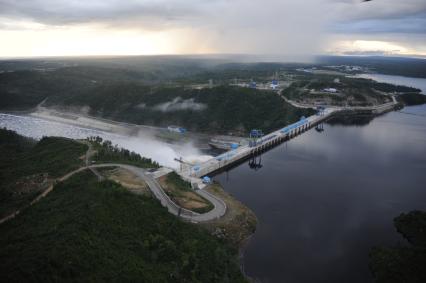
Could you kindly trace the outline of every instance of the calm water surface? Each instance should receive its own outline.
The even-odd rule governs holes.
[[[312,130],[262,155],[262,169],[255,171],[246,163],[228,172],[214,177],[231,193],[254,211],[259,219],[257,230],[246,249],[244,260],[247,275],[265,282],[371,282],[372,278],[368,268],[368,252],[375,245],[391,245],[404,241],[393,226],[392,219],[401,213],[416,209],[426,210],[426,105],[404,108],[403,113],[393,112],[377,118],[363,126],[325,125],[322,133]]]

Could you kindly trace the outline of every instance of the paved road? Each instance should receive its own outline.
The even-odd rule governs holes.
[[[167,208],[169,212],[186,220],[193,222],[203,222],[213,220],[219,218],[225,214],[227,207],[223,200],[203,190],[198,190],[194,192],[205,198],[213,204],[214,208],[210,211],[206,213],[202,214],[190,211],[180,207],[172,201],[169,197],[163,190],[157,180],[151,176],[151,174],[147,172],[143,169],[135,166],[113,163],[110,164],[98,164],[90,166],[92,168],[111,167],[113,166],[122,168],[127,170],[133,173],[140,178],[145,181],[156,198],[160,201],[163,206]]]
[[[183,208],[174,203],[161,187],[161,186],[153,176],[145,170],[139,167],[128,165],[115,163],[113,164],[102,164],[90,165],[92,156],[94,155],[92,144],[86,141],[82,142],[88,145],[88,149],[86,155],[86,166],[101,180],[103,177],[97,172],[96,168],[114,166],[123,168],[133,173],[147,183],[151,191],[163,206],[167,208],[169,212],[186,220],[193,222],[203,222],[213,220],[219,218],[225,214],[227,208],[223,200],[203,190],[197,190],[195,192],[209,201],[213,204],[214,208],[209,212],[202,214],[197,213]]]

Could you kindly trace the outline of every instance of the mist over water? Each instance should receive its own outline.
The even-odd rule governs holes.
[[[16,131],[19,134],[36,139],[40,139],[44,136],[58,136],[76,139],[84,139],[91,136],[100,136],[105,140],[109,140],[121,147],[139,153],[141,156],[150,158],[160,163],[161,165],[173,168],[178,168],[178,163],[173,159],[182,157],[186,160],[194,162],[200,162],[210,157],[202,154],[191,142],[183,144],[172,144],[161,141],[146,133],[140,132],[136,135],[130,136],[118,134],[60,123],[27,116],[20,116],[0,113],[0,128],[5,128]]]

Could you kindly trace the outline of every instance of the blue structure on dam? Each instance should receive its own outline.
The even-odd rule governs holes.
[[[308,119],[303,116],[302,116],[300,120],[297,122],[287,126],[280,130],[282,131],[279,132],[286,134],[290,133],[291,131],[309,123]]]
[[[250,147],[254,147],[261,143],[262,142],[261,138],[263,137],[263,132],[260,130],[254,129],[250,131],[249,138],[249,145]]]

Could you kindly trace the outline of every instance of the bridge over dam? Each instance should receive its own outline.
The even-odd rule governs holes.
[[[243,145],[226,152],[207,161],[196,165],[187,166],[178,172],[184,179],[190,182],[197,188],[202,188],[205,186],[201,178],[214,174],[239,163],[251,157],[259,154],[284,142],[322,123],[334,115],[342,114],[345,115],[351,113],[365,113],[377,115],[393,110],[398,103],[394,98],[393,101],[388,103],[369,107],[331,107],[325,108],[316,114],[306,118],[302,117],[299,121],[261,137],[252,142],[247,145]]]

